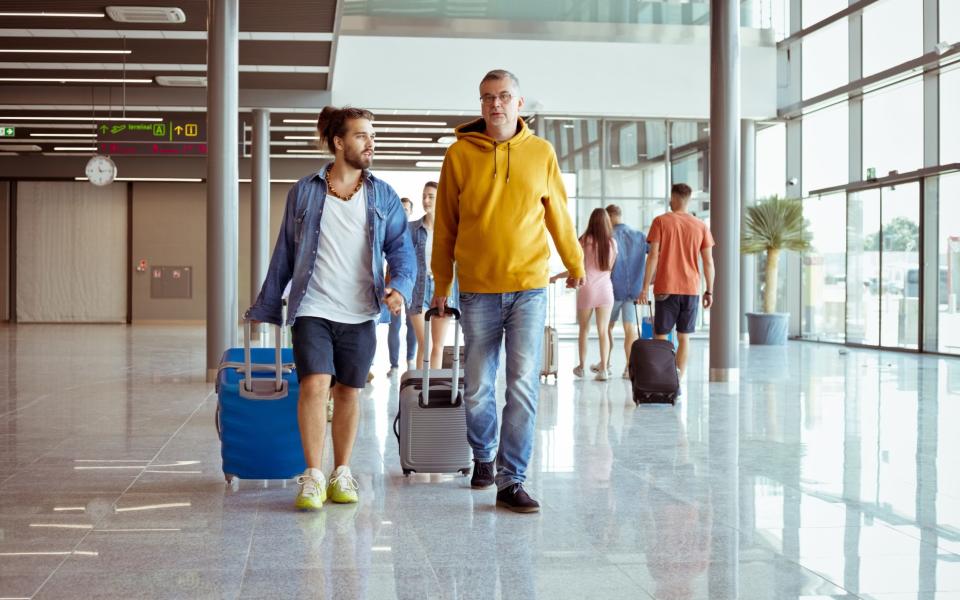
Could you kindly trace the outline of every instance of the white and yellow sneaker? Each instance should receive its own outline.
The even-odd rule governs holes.
[[[326,481],[321,469],[309,468],[300,476],[295,480],[301,487],[295,501],[295,507],[300,510],[317,510],[321,509],[326,499]]]
[[[330,477],[327,494],[333,503],[358,503],[358,482],[353,478],[349,467],[341,464]]]

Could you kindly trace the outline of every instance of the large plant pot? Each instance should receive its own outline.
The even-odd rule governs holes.
[[[787,340],[789,320],[789,313],[747,313],[749,339],[750,345],[785,345]]]

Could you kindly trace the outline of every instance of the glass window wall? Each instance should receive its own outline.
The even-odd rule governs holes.
[[[956,0],[940,0],[939,7],[939,17],[940,41],[951,43],[955,43],[960,42],[960,3]]]
[[[944,164],[956,162],[960,162],[960,113],[957,109],[960,104],[960,68],[956,68],[940,74],[940,163]],[[960,20],[960,9],[956,17]],[[960,1],[956,4],[960,8]]]
[[[960,172],[939,177],[939,221],[937,234],[939,259],[938,278],[938,348],[940,352],[955,354],[960,354]]]
[[[848,28],[848,18],[838,22],[802,38],[802,53],[801,70],[803,99],[810,98],[845,85],[849,79],[848,55],[849,51]]]
[[[844,102],[839,104],[804,116],[802,124],[802,195],[807,196],[810,190],[848,183],[848,154],[849,150],[848,137],[848,104]]]
[[[848,4],[848,0],[802,0],[802,4],[801,8],[802,14],[802,26],[805,28],[830,16],[846,8]]]
[[[776,195],[784,198],[786,194],[786,125],[780,122],[770,126],[757,129],[755,153],[756,157],[756,192],[757,198],[766,198]]]
[[[923,166],[923,93],[922,80],[914,79],[907,83],[880,90],[866,95],[863,100],[863,169],[875,168],[877,177],[882,177],[894,170],[902,173],[919,169]]]
[[[867,76],[923,55],[922,8],[917,0],[882,0],[869,6],[862,11],[863,34],[863,75]]]
[[[812,241],[813,251],[804,254],[802,261],[802,336],[808,339],[835,342],[845,342],[846,274],[846,193],[839,193],[811,197],[803,200],[803,211],[813,237]]]

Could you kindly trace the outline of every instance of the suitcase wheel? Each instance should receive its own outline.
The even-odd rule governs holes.
[[[466,468],[463,468],[458,471],[461,476],[465,477],[470,475],[472,470],[471,466]]]
[[[403,475],[406,477],[415,472],[414,470],[408,469],[403,469]]]
[[[235,475],[225,473],[224,476],[225,480],[227,484],[231,484],[237,479]]]

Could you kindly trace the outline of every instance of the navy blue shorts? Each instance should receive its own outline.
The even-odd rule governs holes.
[[[697,295],[686,295],[670,294],[663,301],[658,298],[655,302],[654,331],[656,335],[667,335],[675,326],[678,333],[687,334],[694,332],[701,298]]]
[[[297,374],[300,381],[306,376],[316,374],[330,374],[332,379],[331,387],[338,383],[355,388],[364,388],[376,350],[376,323],[372,320],[358,324],[346,324],[315,317],[297,317],[292,328],[293,351]]]

